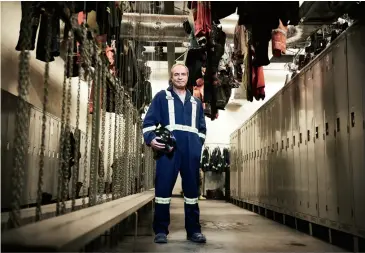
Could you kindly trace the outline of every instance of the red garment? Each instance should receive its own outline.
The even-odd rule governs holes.
[[[204,79],[202,78],[200,78],[196,80],[196,86],[193,87],[193,96],[200,99],[203,103],[204,101]]]
[[[288,28],[283,25],[281,21],[281,20],[278,21],[280,22],[278,28],[273,31],[272,36],[272,52],[275,57],[280,57],[281,55],[286,53],[286,40]]]
[[[252,94],[255,98],[257,100],[264,99],[265,97],[265,83],[263,67],[261,66],[259,67],[253,67],[252,70]]]
[[[198,38],[205,36],[207,38],[210,33],[212,28],[211,23],[212,23],[211,18],[211,5],[209,1],[192,1],[191,8],[193,12],[194,24],[195,33],[195,37]]]
[[[96,82],[92,81],[90,92],[89,101],[89,113],[92,114],[93,114],[93,107],[94,95],[95,83]],[[100,94],[100,108],[102,108],[103,94],[103,90],[101,87]]]

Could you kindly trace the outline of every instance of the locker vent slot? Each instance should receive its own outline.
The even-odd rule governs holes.
[[[310,130],[307,130],[307,140],[309,143],[310,139]]]
[[[282,140],[281,143],[281,148],[283,151],[284,147],[284,140]]]
[[[300,139],[299,141],[301,145],[302,143],[302,133],[300,133],[300,138],[299,136]]]
[[[287,149],[289,146],[289,138],[287,138]]]
[[[320,138],[319,137],[319,131],[318,133],[319,128],[317,126],[316,129],[316,134],[315,132],[316,136],[316,139]]]
[[[326,136],[330,135],[329,134],[329,126],[328,122],[325,123],[326,131]]]
[[[295,147],[295,136],[293,136],[293,144]]]
[[[336,125],[337,132],[340,132],[340,118],[337,118],[336,122],[337,126]]]

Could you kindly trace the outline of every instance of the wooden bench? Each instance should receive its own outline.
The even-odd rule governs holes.
[[[28,208],[25,208],[20,210],[20,214],[21,224],[24,225],[35,222],[36,207],[32,207]],[[55,202],[54,204],[50,204],[42,206],[42,219],[46,219],[57,216],[56,215],[56,210],[57,208]],[[7,230],[7,223],[9,219],[9,212],[3,212],[5,213],[1,213],[1,221],[2,231],[5,232],[2,230]],[[75,200],[75,209],[78,210],[82,208],[82,198]],[[71,212],[72,202],[70,199],[69,201],[65,201],[66,210],[66,214],[67,213]],[[85,197],[85,205],[88,205],[89,201],[89,197]],[[102,198],[104,202],[107,200],[107,195],[103,194]],[[110,197],[111,199],[111,195],[110,193]]]
[[[131,215],[135,213],[140,209],[150,203],[155,198],[154,190],[149,190],[142,193],[132,195],[102,204],[80,210],[70,213],[31,224],[12,230],[2,234],[2,251],[9,252],[46,252],[63,252],[78,251],[108,230],[112,228]]]

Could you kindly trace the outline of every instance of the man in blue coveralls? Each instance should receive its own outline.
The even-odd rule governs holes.
[[[206,130],[206,126],[202,102],[198,99],[194,97],[186,87],[188,79],[188,68],[182,64],[175,64],[171,69],[171,83],[170,87],[157,93],[153,99],[143,122],[143,134],[146,145],[150,146],[156,150],[164,149],[165,145],[159,142],[154,131],[158,125],[167,128],[174,136],[176,140],[176,147],[172,158],[170,159],[165,155],[159,158],[156,162],[155,195],[155,210],[153,226],[156,243],[167,243],[168,228],[170,221],[170,205],[172,193],[177,177],[179,170],[182,180],[182,185],[184,194],[185,226],[188,240],[199,243],[206,243],[206,238],[201,232],[200,219],[200,212],[198,204],[199,190],[199,170],[202,147],[205,139]]]

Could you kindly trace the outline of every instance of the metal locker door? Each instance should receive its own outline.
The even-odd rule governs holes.
[[[52,184],[51,180],[52,180],[51,161],[50,140],[50,131],[52,118],[48,115],[46,115],[46,119],[45,126],[46,124],[45,135],[45,140],[44,161],[44,167],[43,182],[44,184],[41,191],[46,193],[51,194],[52,190]],[[41,118],[41,125],[43,124]],[[43,118],[43,111],[42,113],[41,112]],[[41,136],[42,134],[42,129],[41,131]]]
[[[249,124],[249,148],[250,148],[249,152],[250,156],[249,163],[249,179],[250,177],[249,184],[249,200],[252,201],[253,199],[253,190],[254,184],[253,179],[254,181],[253,172],[254,174],[253,159],[253,132],[252,127],[253,129],[252,119],[250,119]]]
[[[285,128],[284,130],[285,138],[283,138],[284,142],[284,158],[286,158],[282,161],[285,163],[285,173],[283,174],[284,180],[284,184],[285,196],[284,203],[287,210],[292,211],[292,207],[293,205],[291,202],[291,189],[292,181],[291,177],[292,171],[291,150],[289,149],[289,145],[290,145],[289,141],[292,135],[291,128],[291,122],[290,111],[291,109],[290,86],[287,86],[283,92],[283,107],[282,107],[285,111]]]
[[[279,178],[278,179],[280,183],[279,184],[279,205],[285,209],[286,205],[285,199],[286,199],[285,179],[286,169],[285,158],[286,158],[285,154],[284,143],[286,139],[285,118],[285,114],[286,110],[284,108],[284,92],[282,89],[277,95],[276,99],[278,100],[279,108],[279,115],[280,113],[279,123],[280,123],[278,131],[280,135],[279,140],[279,153],[278,161],[279,159],[278,174]]]
[[[57,195],[57,191],[55,191],[54,182],[56,175],[58,175],[57,166],[57,160],[56,156],[57,154],[58,142],[57,137],[58,139],[57,132],[57,120],[54,118],[49,117],[49,164],[48,166],[49,176],[48,180],[49,184],[47,191],[48,193],[52,194],[52,198],[56,197]]]
[[[254,189],[254,201],[258,202],[258,193],[259,175],[259,169],[257,163],[257,142],[257,116],[255,115],[253,119],[253,158],[254,176],[254,184],[255,182]]]
[[[282,119],[281,110],[281,103],[280,99],[277,94],[275,100],[275,102],[276,107],[275,108],[275,115],[277,120],[276,122],[276,126],[275,128],[276,132],[275,137],[276,135],[276,154],[275,161],[276,159],[275,166],[275,188],[276,188],[275,192],[277,204],[278,207],[282,206],[282,198],[281,200],[282,192],[282,177],[281,172],[282,174],[281,161],[281,117]]]
[[[58,180],[59,176],[58,176],[60,165],[60,138],[61,128],[61,124],[60,120],[56,119],[58,120],[54,120],[53,135],[52,139],[53,141],[54,156],[53,161],[53,179],[52,177],[53,182],[52,195],[52,199],[56,199],[57,197]]]
[[[326,95],[322,97],[323,101],[324,111],[324,132],[325,136],[324,149],[324,168],[326,172],[326,208],[328,220],[329,219],[333,221],[338,221],[338,215],[337,211],[338,201],[337,191],[340,190],[337,184],[336,151],[335,126],[334,94],[333,79],[332,52],[330,49],[324,57],[323,78],[323,85],[322,92]]]
[[[27,201],[26,202],[31,199],[30,189],[34,183],[35,179],[33,178],[34,162],[34,156],[35,158],[34,152],[36,152],[34,147],[35,139],[34,141],[36,128],[35,122],[36,112],[34,108],[30,107],[29,120],[29,129],[28,134],[29,136],[27,146],[26,160],[25,173],[25,186],[24,184],[25,193],[24,197]]]
[[[314,141],[313,137],[314,129],[314,121],[313,92],[314,94],[313,87],[313,67],[308,69],[305,73],[306,98],[306,127],[307,125],[305,137],[306,138],[305,143],[307,147],[307,158],[308,180],[308,188],[309,192],[308,199],[309,204],[308,209],[308,213],[316,218],[318,215],[318,205],[317,174],[315,156]]]
[[[241,179],[240,183],[241,187],[241,193],[242,199],[245,199],[245,191],[244,184],[246,175],[245,174],[245,162],[244,158],[245,152],[245,145],[246,145],[245,141],[246,135],[245,128],[243,125],[241,128],[242,133],[241,138]]]
[[[309,203],[308,198],[309,193],[308,178],[307,156],[306,135],[307,130],[306,113],[306,96],[305,77],[303,73],[299,77],[299,89],[300,99],[299,122],[299,148],[300,152],[301,174],[301,193],[300,208],[302,213],[308,214]]]
[[[240,185],[241,179],[241,168],[240,164],[241,150],[241,131],[239,128],[237,131],[237,168],[236,166],[237,172],[237,191],[238,199],[241,200],[241,183]]]
[[[299,134],[299,128],[300,120],[299,122],[300,101],[299,78],[295,77],[291,84],[292,88],[292,99],[293,103],[292,118],[293,125],[292,130],[293,130],[292,139],[293,151],[293,155],[294,163],[293,161],[294,179],[294,189],[295,211],[299,212],[301,208],[300,202],[301,200],[301,174],[300,157]]]
[[[363,107],[365,105],[364,100],[365,99],[364,94],[365,90],[363,86],[363,80],[365,80],[365,63],[363,59],[365,51],[365,39],[364,41],[365,27],[363,24],[358,26],[352,26],[347,36],[347,61],[349,97],[350,123],[350,159],[352,166],[353,179],[354,205],[355,226],[361,229],[365,229],[365,205],[364,201],[365,197],[365,179],[364,144],[364,115],[365,111]]]
[[[324,144],[325,140],[324,121],[324,112],[323,97],[327,95],[323,93],[323,76],[325,72],[324,65],[324,58],[321,58],[313,67],[313,97],[314,119],[314,132],[313,134],[314,144],[315,162],[317,170],[318,200],[318,214],[320,218],[327,218],[326,203],[326,180],[327,176],[326,169],[324,161]]]
[[[269,188],[270,184],[270,171],[269,152],[270,139],[269,124],[269,112],[270,104],[268,104],[265,109],[265,125],[264,123],[265,131],[265,143],[263,149],[264,147],[265,166],[265,171],[266,179],[265,186],[266,204],[269,205],[270,203],[270,194],[269,196],[270,190]]]
[[[273,154],[274,146],[274,133],[275,133],[273,117],[273,111],[274,101],[271,101],[269,106],[268,117],[268,130],[269,138],[268,149],[269,169],[269,188],[268,186],[269,193],[270,205],[274,206],[276,205],[276,201],[274,198],[274,166],[275,168],[274,159],[274,152]]]
[[[248,161],[247,157],[248,151],[248,137],[249,137],[247,125],[249,124],[245,123],[244,127],[245,131],[245,139],[244,156],[244,162],[245,160],[244,167],[244,186],[243,184],[244,192],[244,196],[247,201],[248,198],[248,182],[249,178],[248,167]]]
[[[11,192],[11,179],[13,167],[9,161],[9,157],[7,156],[10,152],[10,144],[7,137],[8,131],[9,110],[8,93],[2,90],[1,91],[1,169],[1,186],[2,192]],[[10,194],[2,194],[1,202],[2,208],[10,208],[11,199]]]
[[[352,200],[353,198],[352,177],[349,164],[349,147],[348,142],[349,138],[348,129],[348,95],[346,56],[346,37],[342,36],[332,47],[333,53],[332,61],[333,65],[333,70],[335,101],[336,123],[336,150],[337,180],[341,185],[341,190],[338,191],[338,206],[339,220],[341,223],[349,225],[353,223],[353,205]]]

